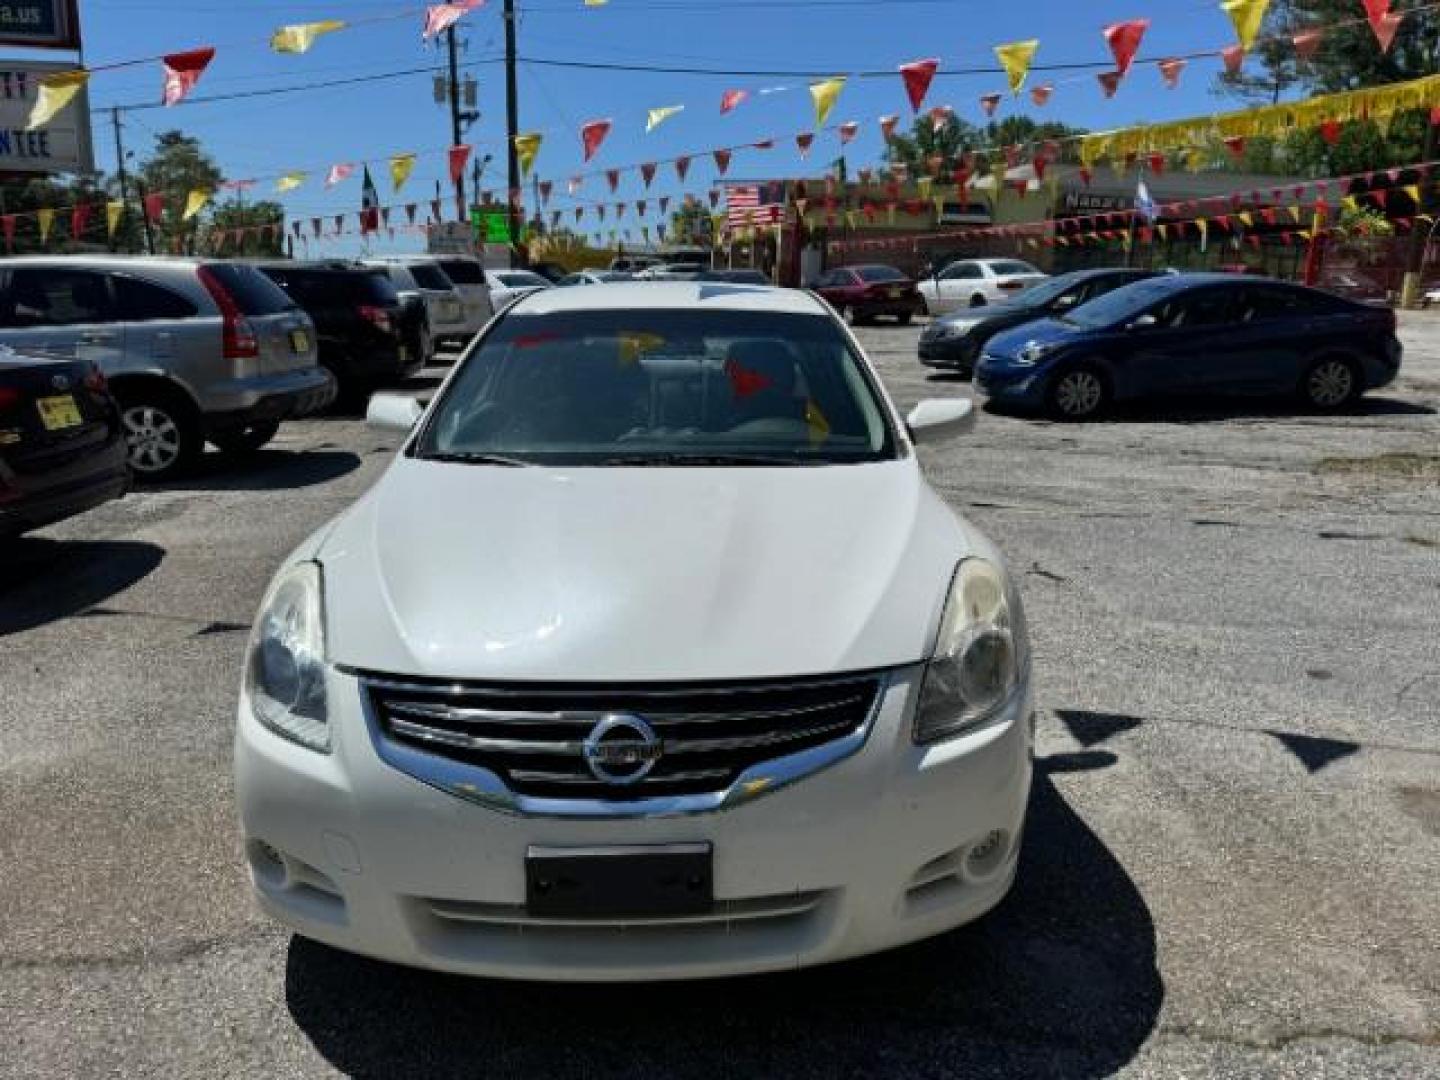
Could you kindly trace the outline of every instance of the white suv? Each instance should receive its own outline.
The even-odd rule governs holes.
[[[266,594],[248,649],[236,733],[236,781],[246,856],[261,907],[304,936],[395,962],[473,974],[564,980],[668,979],[793,969],[897,946],[974,920],[1004,898],[1014,876],[1031,780],[1033,716],[1027,637],[1018,591],[995,547],[930,489],[914,444],[963,431],[972,419],[969,399],[926,400],[902,421],[854,339],[822,300],[795,290],[717,290],[696,282],[544,290],[514,302],[459,364],[427,409],[399,394],[372,398],[370,421],[407,431],[405,445],[373,490],[289,556]]]

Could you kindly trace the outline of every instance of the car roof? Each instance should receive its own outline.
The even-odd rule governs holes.
[[[823,314],[828,310],[819,299],[802,290],[779,290],[768,287],[697,281],[604,283],[582,290],[544,290],[530,294],[508,310],[528,314],[545,314],[586,311],[608,311],[703,308],[710,310],[755,311],[798,314]]]
[[[1157,286],[1166,291],[1176,292],[1191,288],[1213,285],[1251,286],[1259,284],[1277,285],[1293,288],[1303,288],[1294,283],[1268,277],[1209,272],[1196,272],[1195,273],[1163,274],[1147,280],[1143,284]]]

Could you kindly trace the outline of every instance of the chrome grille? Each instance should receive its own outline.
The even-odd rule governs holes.
[[[882,681],[875,674],[834,679],[693,686],[534,686],[467,684],[366,675],[362,681],[381,738],[412,750],[491,771],[516,795],[544,799],[623,801],[712,794],[725,791],[749,768],[796,753],[828,746],[865,730]],[[647,770],[628,762],[634,779],[602,779],[587,759],[586,742],[603,719],[613,716],[639,718],[653,733],[657,747]]]

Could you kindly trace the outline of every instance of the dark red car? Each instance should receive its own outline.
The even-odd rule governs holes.
[[[903,325],[909,323],[915,315],[925,310],[915,282],[895,268],[882,265],[860,265],[833,269],[821,275],[810,287],[827,301],[852,325],[868,321],[879,316],[895,317]]]

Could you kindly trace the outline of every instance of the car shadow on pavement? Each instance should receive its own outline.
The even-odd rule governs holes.
[[[149,575],[164,559],[164,549],[154,544],[129,541],[59,541],[37,537],[29,537],[0,544],[0,637],[26,631],[84,612]]]
[[[550,985],[438,975],[364,959],[295,936],[287,953],[286,996],[292,1018],[330,1064],[351,1076],[620,1077],[780,1077],[1018,1075],[1108,1076],[1133,1058],[1154,1028],[1165,991],[1156,963],[1155,927],[1144,900],[1128,873],[1056,790],[1052,775],[1105,768],[1116,760],[1107,751],[1085,751],[1038,760],[1020,872],[1011,894],[996,911],[972,926],[888,954],[800,972],[696,982],[623,986]]]
[[[321,450],[289,451],[274,449],[265,449],[240,457],[213,452],[202,455],[188,473],[172,481],[145,485],[148,490],[175,491],[261,491],[296,489],[328,483],[353,471],[361,465],[361,457],[348,451]]]

